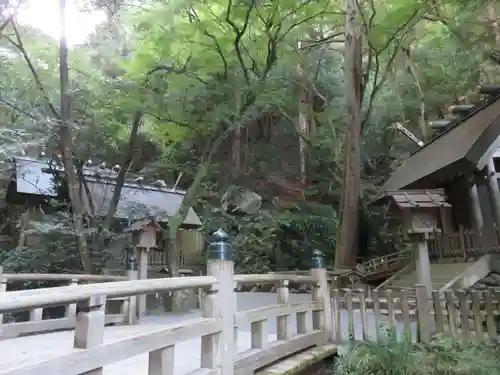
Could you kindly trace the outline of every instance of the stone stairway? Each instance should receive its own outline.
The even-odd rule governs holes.
[[[444,286],[456,276],[460,274],[473,263],[433,263],[431,266],[431,273],[433,289],[438,290]],[[384,288],[385,289],[390,289],[391,287],[400,288],[414,288],[418,281],[416,269],[407,274],[402,275]]]

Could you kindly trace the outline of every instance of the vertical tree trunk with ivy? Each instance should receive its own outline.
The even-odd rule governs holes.
[[[298,100],[298,117],[297,121],[298,125],[299,143],[300,182],[302,186],[306,186],[308,181],[308,167],[309,151],[310,125],[309,106],[308,81],[305,73],[300,63],[297,67],[299,97]],[[298,47],[300,48],[301,44],[299,42]]]
[[[60,86],[60,115],[59,138],[61,155],[68,187],[68,193],[71,205],[73,222],[77,247],[85,273],[92,273],[92,263],[85,232],[84,221],[84,207],[79,194],[79,187],[78,178],[73,161],[73,144],[71,132],[70,117],[70,101],[68,93],[69,80],[68,57],[68,49],[66,35],[66,0],[59,0],[61,33],[60,35],[59,58]]]
[[[335,267],[350,267],[355,265],[357,249],[358,223],[358,212],[360,195],[361,179],[360,175],[361,171],[361,132],[362,128],[361,103],[362,64],[361,55],[362,32],[359,17],[358,3],[354,0],[346,0],[345,44],[344,78],[345,88],[346,122],[345,157],[340,209],[335,258]]]

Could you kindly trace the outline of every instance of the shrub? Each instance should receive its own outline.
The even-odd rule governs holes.
[[[500,375],[500,351],[498,347],[492,348],[484,345],[466,344],[460,344],[449,338],[439,337],[429,345],[415,344],[408,341],[398,342],[393,337],[379,344],[371,343],[363,343],[353,344],[339,359],[335,365],[335,375]]]

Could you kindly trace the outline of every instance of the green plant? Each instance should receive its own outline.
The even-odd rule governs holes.
[[[378,375],[473,375],[500,374],[500,351],[497,347],[493,348],[477,344],[465,344],[459,343],[450,338],[440,336],[429,345],[415,344],[408,340],[398,341],[394,335],[389,335],[385,340],[379,343],[357,343],[350,346],[345,354],[341,356],[335,365],[334,372],[339,375],[359,375],[363,374]]]

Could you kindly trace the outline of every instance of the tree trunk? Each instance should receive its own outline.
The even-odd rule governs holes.
[[[303,186],[307,186],[308,176],[308,150],[309,152],[308,142],[310,134],[309,113],[309,98],[307,84],[307,79],[300,63],[297,68],[299,87],[298,119],[299,145],[300,175],[300,182]]]
[[[71,203],[73,222],[77,247],[81,260],[84,272],[90,274],[92,271],[92,263],[85,232],[84,221],[84,208],[83,203],[79,194],[79,187],[77,174],[73,163],[72,144],[72,136],[69,122],[70,118],[70,102],[68,94],[69,77],[68,62],[68,50],[66,36],[66,22],[65,18],[66,8],[66,0],[60,0],[60,24],[61,28],[59,54],[60,86],[60,125],[59,129],[60,143],[60,148],[68,189],[69,198]]]
[[[241,126],[238,124],[236,124],[233,135],[232,146],[232,173],[233,177],[238,177],[241,172]]]
[[[344,75],[346,110],[347,119],[346,124],[347,128],[345,144],[345,158],[340,210],[335,259],[335,267],[350,267],[355,266],[357,250],[358,222],[358,212],[361,183],[360,179],[361,161],[360,142],[362,125],[361,108],[361,81],[362,77],[361,48],[361,28],[358,23],[358,6],[356,0],[346,0],[345,47]]]

